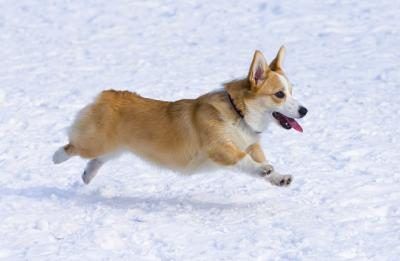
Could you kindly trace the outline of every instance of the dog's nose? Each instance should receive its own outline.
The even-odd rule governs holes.
[[[298,111],[300,115],[300,117],[304,117],[306,115],[308,111],[305,107],[301,106],[300,107]]]

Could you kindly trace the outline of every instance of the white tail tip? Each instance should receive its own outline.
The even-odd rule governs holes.
[[[54,154],[52,159],[54,164],[59,164],[69,159],[72,156],[70,156],[65,152],[64,147],[60,147]]]

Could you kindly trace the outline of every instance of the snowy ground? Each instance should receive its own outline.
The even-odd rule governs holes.
[[[398,260],[400,253],[400,133],[398,119],[400,115],[400,2],[391,0],[373,1],[201,1],[194,3],[187,1],[21,1],[1,0],[0,8],[0,260]],[[111,88],[135,90],[145,96],[170,100],[196,96],[219,87],[220,83],[246,74],[254,49],[259,48],[270,60],[283,42],[287,48],[286,70],[295,87],[295,94],[310,110],[303,122],[304,134],[273,127],[263,136],[262,142],[272,163],[281,172],[294,175],[294,182],[290,188],[278,188],[240,174],[224,171],[184,178],[168,171],[155,168],[130,155],[125,155],[104,167],[90,186],[82,186],[80,178],[85,162],[77,158],[57,167],[51,163],[52,152],[66,142],[65,131],[77,111],[103,89]]]

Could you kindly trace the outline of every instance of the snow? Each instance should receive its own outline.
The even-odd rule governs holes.
[[[400,253],[400,204],[399,175],[400,57],[400,1],[375,1],[261,1],[103,1],[21,1],[2,0],[0,7],[0,260],[397,260]],[[254,49],[261,49],[270,62],[283,43],[287,49],[285,67],[296,96],[310,111],[302,121],[303,134],[273,126],[263,136],[262,143],[272,164],[282,173],[294,175],[294,181],[289,188],[274,187],[262,181],[226,170],[186,177],[150,165],[131,155],[125,155],[105,165],[89,186],[84,186],[79,178],[86,163],[77,157],[57,167],[50,162],[53,152],[66,142],[66,130],[77,112],[104,88],[128,89],[149,97],[171,100],[194,97],[220,87],[220,83],[246,75]]]

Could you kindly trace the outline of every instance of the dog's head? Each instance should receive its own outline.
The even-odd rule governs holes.
[[[247,79],[246,84],[242,84],[242,91],[236,92],[240,97],[236,94],[236,99],[241,100],[242,105],[245,113],[245,120],[252,128],[258,131],[263,131],[271,120],[276,122],[285,129],[292,129],[302,132],[302,128],[295,119],[304,117],[307,113],[307,109],[298,102],[292,95],[292,86],[285,74],[283,70],[282,65],[285,54],[285,49],[282,45],[276,57],[269,65],[263,55],[260,51],[255,51]],[[228,92],[230,91],[227,85]]]

